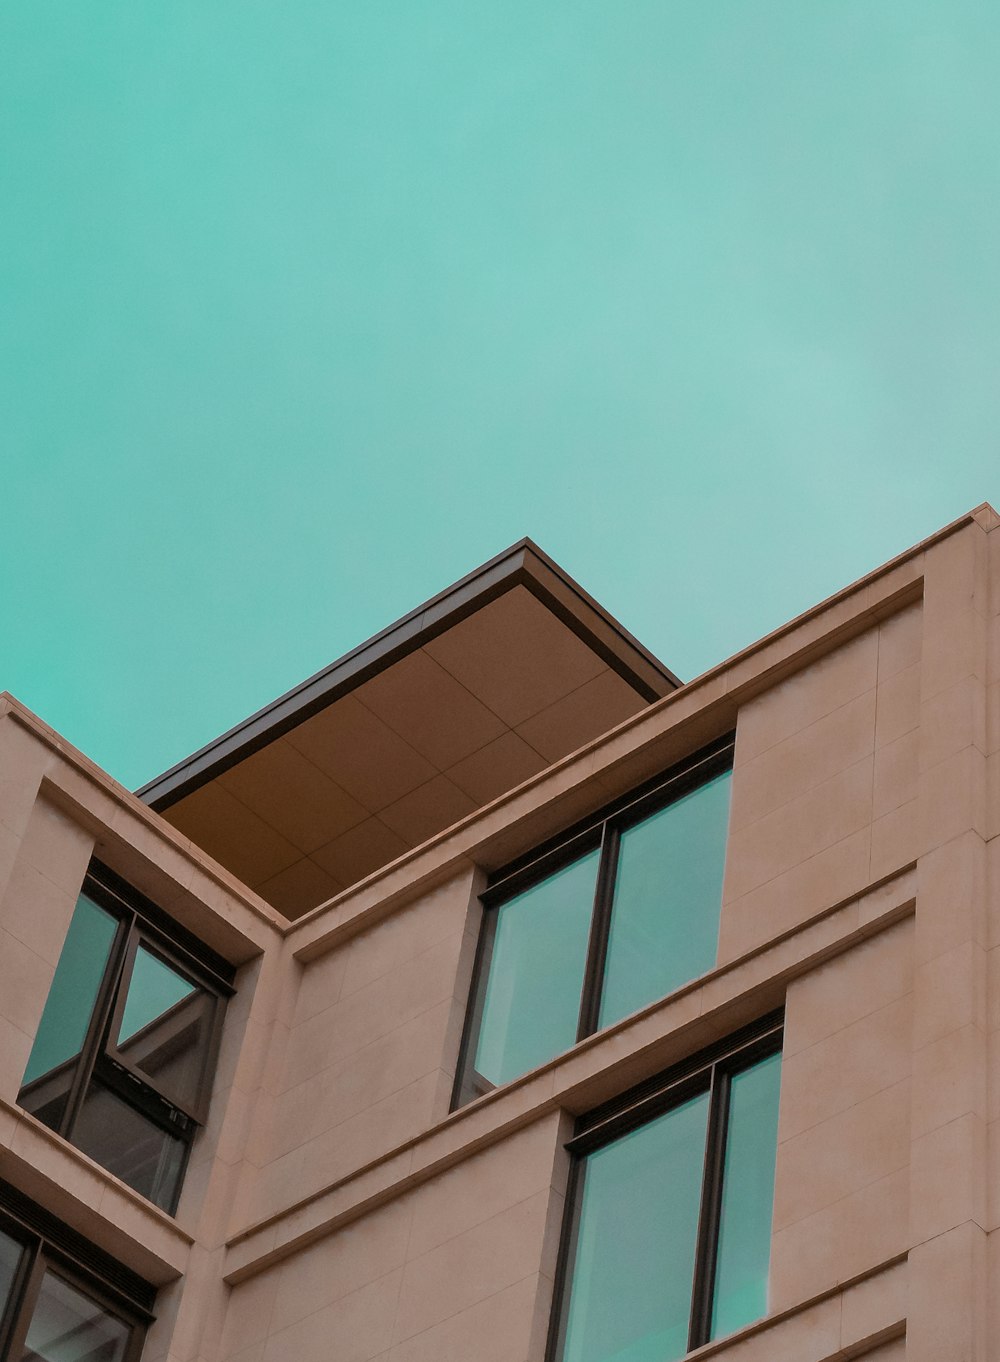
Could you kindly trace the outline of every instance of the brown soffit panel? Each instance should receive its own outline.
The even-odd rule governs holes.
[[[515,587],[522,585],[649,703],[682,685],[678,678],[646,649],[530,539],[525,538],[187,758],[140,788],[137,795],[153,808],[161,812],[287,732]]]

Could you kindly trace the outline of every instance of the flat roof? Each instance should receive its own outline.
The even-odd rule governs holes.
[[[523,539],[141,788],[139,796],[288,917],[299,916],[679,686],[681,682],[530,539]]]

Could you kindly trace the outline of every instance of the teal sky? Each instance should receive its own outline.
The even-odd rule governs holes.
[[[139,784],[527,533],[686,680],[983,500],[1000,498],[997,450],[1000,407],[1000,9],[985,0],[328,0],[100,0],[9,0],[0,13],[0,688],[7,688],[128,785]]]

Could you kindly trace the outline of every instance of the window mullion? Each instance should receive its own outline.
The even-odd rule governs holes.
[[[10,1316],[8,1322],[8,1337],[0,1339],[3,1348],[2,1357],[18,1358],[24,1355],[26,1338],[32,1315],[39,1293],[46,1266],[40,1242],[36,1241],[30,1246],[25,1246],[25,1260],[19,1269],[17,1281],[12,1292]]]
[[[64,1138],[69,1138],[83,1102],[97,1059],[103,1048],[105,1036],[127,958],[134,955],[138,939],[135,917],[121,921],[112,947],[76,1069],[59,1132]]]
[[[137,921],[133,921],[123,959],[109,1008],[109,1015],[105,1024],[105,1029],[99,1040],[98,1052],[107,1054],[113,1050],[117,1058],[117,1040],[139,947],[142,940],[142,935]]]
[[[586,1169],[586,1159],[575,1154],[571,1159],[566,1189],[559,1249],[553,1285],[553,1306],[548,1333],[544,1362],[558,1362],[562,1356],[568,1319],[568,1309],[577,1249],[579,1227],[582,1210],[582,1192]]]
[[[489,1091],[493,1085],[476,1073],[474,1066],[475,1050],[478,1040],[486,996],[486,988],[497,925],[498,908],[494,907],[482,907],[482,916],[471,977],[469,996],[456,1070],[456,1076],[451,1105],[453,1109],[481,1095],[480,1085],[487,1084],[483,1091]]]
[[[605,965],[609,941],[618,856],[619,836],[618,828],[608,820],[603,826],[601,836],[601,849],[588,944],[588,951],[583,984],[577,1037],[578,1041],[595,1032],[598,1028]]]
[[[15,1356],[12,1346],[19,1332],[23,1305],[40,1251],[39,1240],[33,1236],[28,1241],[11,1232],[10,1227],[0,1217],[0,1230],[21,1247],[21,1258],[14,1273],[5,1307],[0,1313],[0,1357]],[[18,1226],[19,1233],[23,1233],[23,1226]]]
[[[730,1077],[727,1067],[716,1063],[712,1069],[709,1116],[706,1140],[701,1202],[688,1348],[692,1350],[708,1342],[711,1335],[714,1284],[720,1223],[729,1107]]]

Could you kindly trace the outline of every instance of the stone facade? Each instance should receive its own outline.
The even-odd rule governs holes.
[[[1000,1086],[991,1077],[1000,1018],[1000,915],[993,882],[1000,818],[1000,517],[984,506],[704,676],[677,690],[292,923],[8,696],[0,709],[0,1177],[159,1289],[144,1362],[544,1362],[575,1118],[779,1007],[785,1020],[767,1317],[692,1354],[735,1362],[971,1362],[998,1356]],[[736,739],[718,962],[710,972],[460,1109],[450,1110],[487,875],[729,731]],[[195,1142],[176,1217],[158,1209],[18,1107],[18,1090],[74,905],[93,855],[236,967],[207,1123]]]

